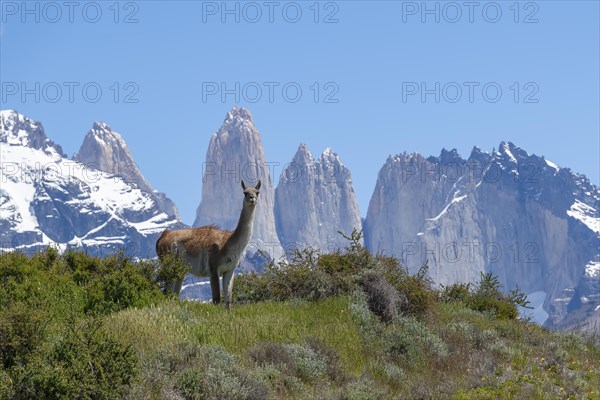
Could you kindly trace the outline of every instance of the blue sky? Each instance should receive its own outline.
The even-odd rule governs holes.
[[[176,201],[185,223],[192,224],[200,200],[202,166],[211,134],[218,129],[227,111],[235,104],[250,108],[263,140],[267,161],[283,165],[290,162],[300,142],[306,143],[315,155],[331,146],[351,170],[363,217],[366,213],[378,172],[388,155],[408,151],[437,156],[442,148],[456,148],[466,158],[474,145],[489,151],[504,139],[586,175],[597,185],[600,179],[599,68],[599,6],[597,1],[482,2],[394,2],[390,1],[292,2],[206,2],[192,1],[90,2],[1,2],[0,40],[1,109],[11,108],[43,123],[49,137],[63,146],[69,156],[76,152],[93,121],[104,121],[123,135],[147,181]],[[234,92],[221,97],[221,85]],[[275,167],[275,183],[282,169]],[[23,97],[23,84],[31,91]]]

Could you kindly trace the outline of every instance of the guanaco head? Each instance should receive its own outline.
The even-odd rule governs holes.
[[[256,205],[258,200],[259,190],[261,186],[261,182],[259,179],[255,187],[246,187],[246,186],[243,180],[242,179],[241,184],[241,185],[243,189],[245,198],[244,199],[244,205],[247,206],[254,206]]]

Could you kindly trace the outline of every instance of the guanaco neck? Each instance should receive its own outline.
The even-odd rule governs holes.
[[[232,234],[225,244],[223,249],[223,253],[240,253],[244,250],[248,243],[252,234],[255,206],[249,206],[244,203],[237,226]]]

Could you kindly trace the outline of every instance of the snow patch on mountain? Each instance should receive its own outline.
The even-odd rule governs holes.
[[[585,275],[588,277],[592,278],[596,277],[600,278],[600,262],[598,261],[593,261],[589,263],[588,263],[585,268]]]
[[[508,143],[502,143],[502,145],[501,149],[502,149],[504,154],[506,154],[511,162],[516,164],[518,163],[516,158],[511,151]]]
[[[556,164],[553,162],[549,160],[545,159],[546,164],[557,171],[561,170],[560,169],[560,167]]]
[[[436,217],[427,219],[429,221],[436,221],[440,219],[448,210],[450,206],[463,200],[468,197],[467,195],[463,195],[463,196],[454,197],[451,202],[446,205],[445,207]]]
[[[598,217],[598,211],[592,207],[576,199],[575,201],[567,212],[569,216],[576,219],[586,225],[589,229],[598,234],[600,234],[600,217]]]
[[[150,218],[151,219],[137,223],[133,222],[129,222],[129,225],[134,227],[136,230],[145,235],[152,234],[161,233],[165,229],[169,228],[172,224],[172,220],[167,214],[163,212]]]

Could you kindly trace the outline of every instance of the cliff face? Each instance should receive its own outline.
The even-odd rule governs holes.
[[[529,154],[511,143],[502,142],[497,152],[485,153],[475,148],[468,160],[462,160],[455,151],[443,151],[439,158],[405,154],[389,158],[380,172],[365,223],[365,242],[370,251],[381,251],[401,257],[413,271],[428,260],[430,274],[436,283],[447,284],[459,281],[476,282],[481,271],[494,271],[507,289],[518,287],[527,293],[544,292],[543,309],[551,315],[546,323],[557,325],[582,296],[586,298],[586,307],[597,307],[599,298],[588,291],[593,287],[585,277],[586,265],[597,260],[600,241],[600,190],[585,178],[540,157]],[[565,291],[572,294],[565,308],[556,303],[565,302]]]
[[[330,149],[326,149],[320,157],[315,160],[306,145],[300,145],[292,161],[282,172],[275,194],[275,214],[279,238],[286,249],[308,246],[330,252],[345,247],[348,243],[337,231],[349,235],[354,228],[360,230],[362,225],[357,201],[352,185],[350,171],[342,163],[339,157]]]
[[[244,180],[247,186],[254,186],[260,178],[261,184],[258,204],[255,213],[253,233],[247,251],[246,264],[252,264],[259,268],[260,264],[251,260],[259,249],[270,257],[277,259],[284,254],[276,233],[274,211],[274,187],[270,177],[259,132],[254,125],[250,112],[242,108],[233,108],[227,115],[220,129],[212,135],[203,168],[202,200],[197,210],[194,226],[215,224],[225,229],[235,229],[242,208],[243,194],[240,180]]]

